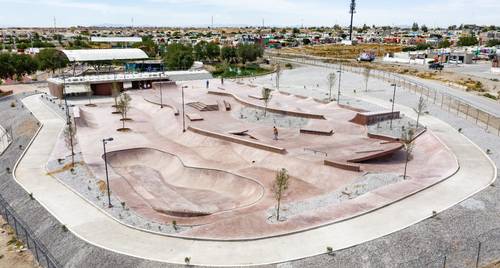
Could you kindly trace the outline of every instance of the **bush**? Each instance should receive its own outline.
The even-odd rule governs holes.
[[[493,95],[489,93],[485,93],[484,95],[483,93],[483,96],[491,99],[496,100],[498,99],[498,97]]]
[[[11,101],[10,107],[15,108],[16,107],[16,103],[14,100],[12,103]]]
[[[292,64],[290,63],[286,63],[285,66],[286,68],[291,69],[293,68]]]

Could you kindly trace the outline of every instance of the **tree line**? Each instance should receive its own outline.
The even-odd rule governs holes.
[[[63,68],[68,65],[68,61],[65,55],[61,51],[50,48],[41,50],[36,56],[4,52],[0,53],[0,79],[14,79],[21,80],[26,75],[32,74],[39,70],[44,71],[50,71],[54,73],[57,69]]]
[[[241,44],[235,47],[231,46],[226,46],[220,47],[217,43],[202,41],[194,46],[177,43],[168,45],[163,60],[168,69],[173,70],[178,70],[176,69],[185,70],[191,68],[195,60],[206,62],[211,62],[224,61],[233,64],[240,63],[244,64],[248,62],[252,62],[263,56],[263,48],[256,44]]]

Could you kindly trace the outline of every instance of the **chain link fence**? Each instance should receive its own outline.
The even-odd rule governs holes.
[[[41,267],[50,268],[57,268],[62,267],[51,254],[47,248],[41,243],[35,234],[28,226],[19,216],[15,211],[6,201],[1,195],[0,197],[0,214],[13,229],[14,229],[16,237],[18,240],[23,242],[32,253],[38,263]]]
[[[497,116],[483,110],[462,99],[442,91],[435,89],[404,76],[393,73],[375,69],[371,69],[370,74],[370,78],[377,78],[392,83],[396,84],[409,92],[419,95],[440,106],[442,109],[451,113],[456,113],[456,115],[476,124],[484,129],[500,136],[500,117]],[[305,64],[322,67],[339,69],[340,67],[344,71],[350,72],[363,75],[366,68],[346,65],[335,64],[326,62],[332,60],[327,58],[304,55],[296,54],[267,53],[280,61],[286,61]]]

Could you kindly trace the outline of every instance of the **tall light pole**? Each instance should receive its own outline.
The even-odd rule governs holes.
[[[390,121],[390,129],[392,129],[393,125],[394,110],[395,100],[397,84],[395,83],[394,83],[390,85],[394,87],[393,93],[392,104],[392,105]]]
[[[164,108],[163,103],[162,87],[162,82],[163,84],[162,78],[162,74],[164,73],[160,73],[160,83],[159,81],[160,85],[160,104],[161,108]]]
[[[342,64],[339,64],[339,70],[336,72],[339,73],[339,80],[338,89],[337,100],[337,104],[340,104],[341,86],[342,70]]]
[[[183,128],[183,132],[186,132],[185,121],[185,110],[184,93],[184,88],[188,88],[188,86],[183,86],[181,87],[182,95],[182,112]]]
[[[356,12],[356,4],[355,0],[351,0],[350,8],[350,12],[349,12],[351,15],[350,27],[350,31],[349,36],[350,34],[350,40],[352,41],[353,24],[353,17]]]
[[[108,201],[108,208],[109,208],[113,207],[111,203],[110,196],[109,178],[108,174],[107,161],[107,157],[106,146],[107,142],[109,142],[113,141],[113,138],[111,136],[110,138],[104,139],[102,141],[103,145],[104,157],[105,166],[106,180],[107,189]]]

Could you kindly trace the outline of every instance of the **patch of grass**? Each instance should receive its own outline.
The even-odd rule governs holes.
[[[217,65],[216,66],[214,71],[212,71],[212,75],[219,77],[231,78],[244,77],[248,77],[262,75],[270,73],[271,71],[260,67],[258,64],[250,63],[252,64],[240,65],[233,65],[225,66],[221,64]]]

